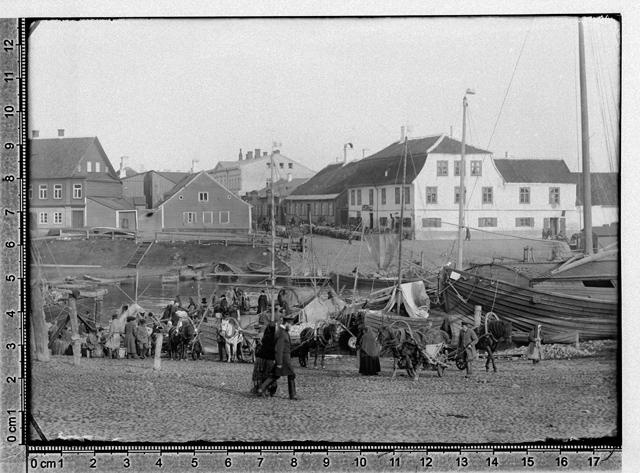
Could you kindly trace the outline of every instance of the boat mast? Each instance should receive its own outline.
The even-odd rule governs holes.
[[[582,17],[578,19],[579,38],[579,73],[580,83],[581,117],[582,153],[582,165],[583,209],[585,254],[589,255],[593,253],[592,228],[591,201],[591,183],[590,170],[589,137],[588,106],[585,61],[584,37]]]
[[[270,170],[271,178],[270,182],[271,198],[271,272],[270,277],[271,275],[271,321],[275,322],[275,239],[276,235],[275,228],[275,205],[274,190],[275,192],[274,183],[274,168],[273,151],[270,157]]]
[[[462,269],[463,253],[463,233],[465,229],[464,222],[464,206],[466,198],[465,185],[465,172],[466,168],[465,163],[465,154],[466,122],[466,110],[468,106],[467,98],[467,94],[473,94],[475,93],[468,88],[463,98],[463,117],[462,132],[461,151],[460,174],[459,201],[459,207],[458,252],[456,264],[456,269]]]
[[[402,265],[401,261],[402,255],[403,226],[404,216],[405,195],[406,173],[406,168],[407,148],[408,144],[407,135],[405,135],[404,139],[403,162],[403,177],[401,189],[401,201],[399,233],[398,261],[397,301],[396,305],[398,315],[400,315],[401,294],[402,272]]]

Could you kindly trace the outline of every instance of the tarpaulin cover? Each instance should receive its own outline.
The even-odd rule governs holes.
[[[429,299],[423,281],[415,281],[408,283],[403,283],[400,287],[400,303],[403,304],[407,313],[410,318],[427,318],[429,314]],[[391,312],[397,301],[397,288],[394,288],[392,295],[383,311]]]
[[[365,235],[365,241],[368,249],[379,270],[386,270],[389,266],[394,258],[396,250],[398,246],[398,234],[388,233],[381,233],[379,234],[369,234]]]
[[[346,306],[345,302],[336,296],[329,298],[326,294],[322,294],[315,297],[302,309],[301,314],[300,321],[314,324],[319,321],[326,320],[330,317],[337,315]]]

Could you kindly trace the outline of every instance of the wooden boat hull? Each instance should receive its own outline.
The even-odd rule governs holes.
[[[542,324],[546,343],[570,343],[575,341],[577,333],[580,340],[614,339],[618,337],[619,321],[619,307],[617,301],[601,300],[538,290],[476,275],[470,272],[446,269],[446,279],[443,287],[445,310],[465,315],[472,319],[475,305],[481,305],[483,312],[493,311],[501,318],[512,323],[514,331],[528,332],[537,324]],[[455,279],[456,274],[461,277]]]
[[[357,284],[356,289],[361,290],[370,291],[388,288],[395,286],[397,282],[397,278],[374,278],[360,277],[357,278]],[[355,276],[351,274],[346,274],[330,273],[330,279],[337,292],[344,289],[353,290],[355,280]],[[410,279],[402,282],[411,282],[418,279]]]

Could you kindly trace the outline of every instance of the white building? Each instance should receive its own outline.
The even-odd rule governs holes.
[[[260,148],[246,153],[245,158],[240,150],[238,161],[221,161],[208,173],[217,181],[239,196],[243,196],[249,192],[259,190],[265,187],[271,178],[271,156],[266,152],[261,153]],[[273,155],[275,181],[302,178],[307,179],[313,176],[315,172],[296,161],[281,154],[277,149]]]
[[[494,238],[506,234],[540,238],[545,228],[550,235],[562,233],[566,235],[580,228],[576,206],[576,183],[563,160],[513,159],[494,159],[490,152],[467,145],[465,155],[465,183],[467,198],[465,208],[465,225],[470,228],[472,238]],[[406,196],[403,229],[417,239],[450,238],[457,236],[458,221],[459,174],[461,143],[443,135],[408,140],[408,155],[406,169]],[[362,218],[365,226],[379,231],[399,226],[402,175],[403,143],[397,142],[358,163],[359,171],[349,182],[349,216],[353,219]]]

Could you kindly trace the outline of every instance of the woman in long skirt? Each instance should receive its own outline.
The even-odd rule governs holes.
[[[275,326],[271,321],[266,327],[261,342],[260,347],[257,351],[252,378],[253,384],[251,392],[257,395],[259,386],[272,374],[275,367]],[[274,383],[269,386],[268,391],[271,396],[274,396],[278,385]]]
[[[136,339],[135,335],[137,326],[136,318],[132,316],[127,317],[127,322],[125,326],[125,343],[127,354],[127,358],[137,358],[137,352]]]
[[[543,354],[541,345],[543,337],[541,327],[541,325],[536,325],[536,327],[529,332],[528,338],[529,342],[528,353],[528,359],[533,361],[533,364],[536,364],[543,359]]]
[[[360,353],[359,358],[360,364],[359,369],[359,373],[363,375],[378,375],[381,369],[379,360],[380,348],[372,332],[367,327],[363,327],[362,334],[359,344]]]
[[[105,346],[108,351],[108,356],[112,358],[117,358],[121,343],[120,329],[120,325],[118,319],[118,315],[114,313],[112,316],[112,319],[110,323],[108,333],[106,337],[106,341]]]

